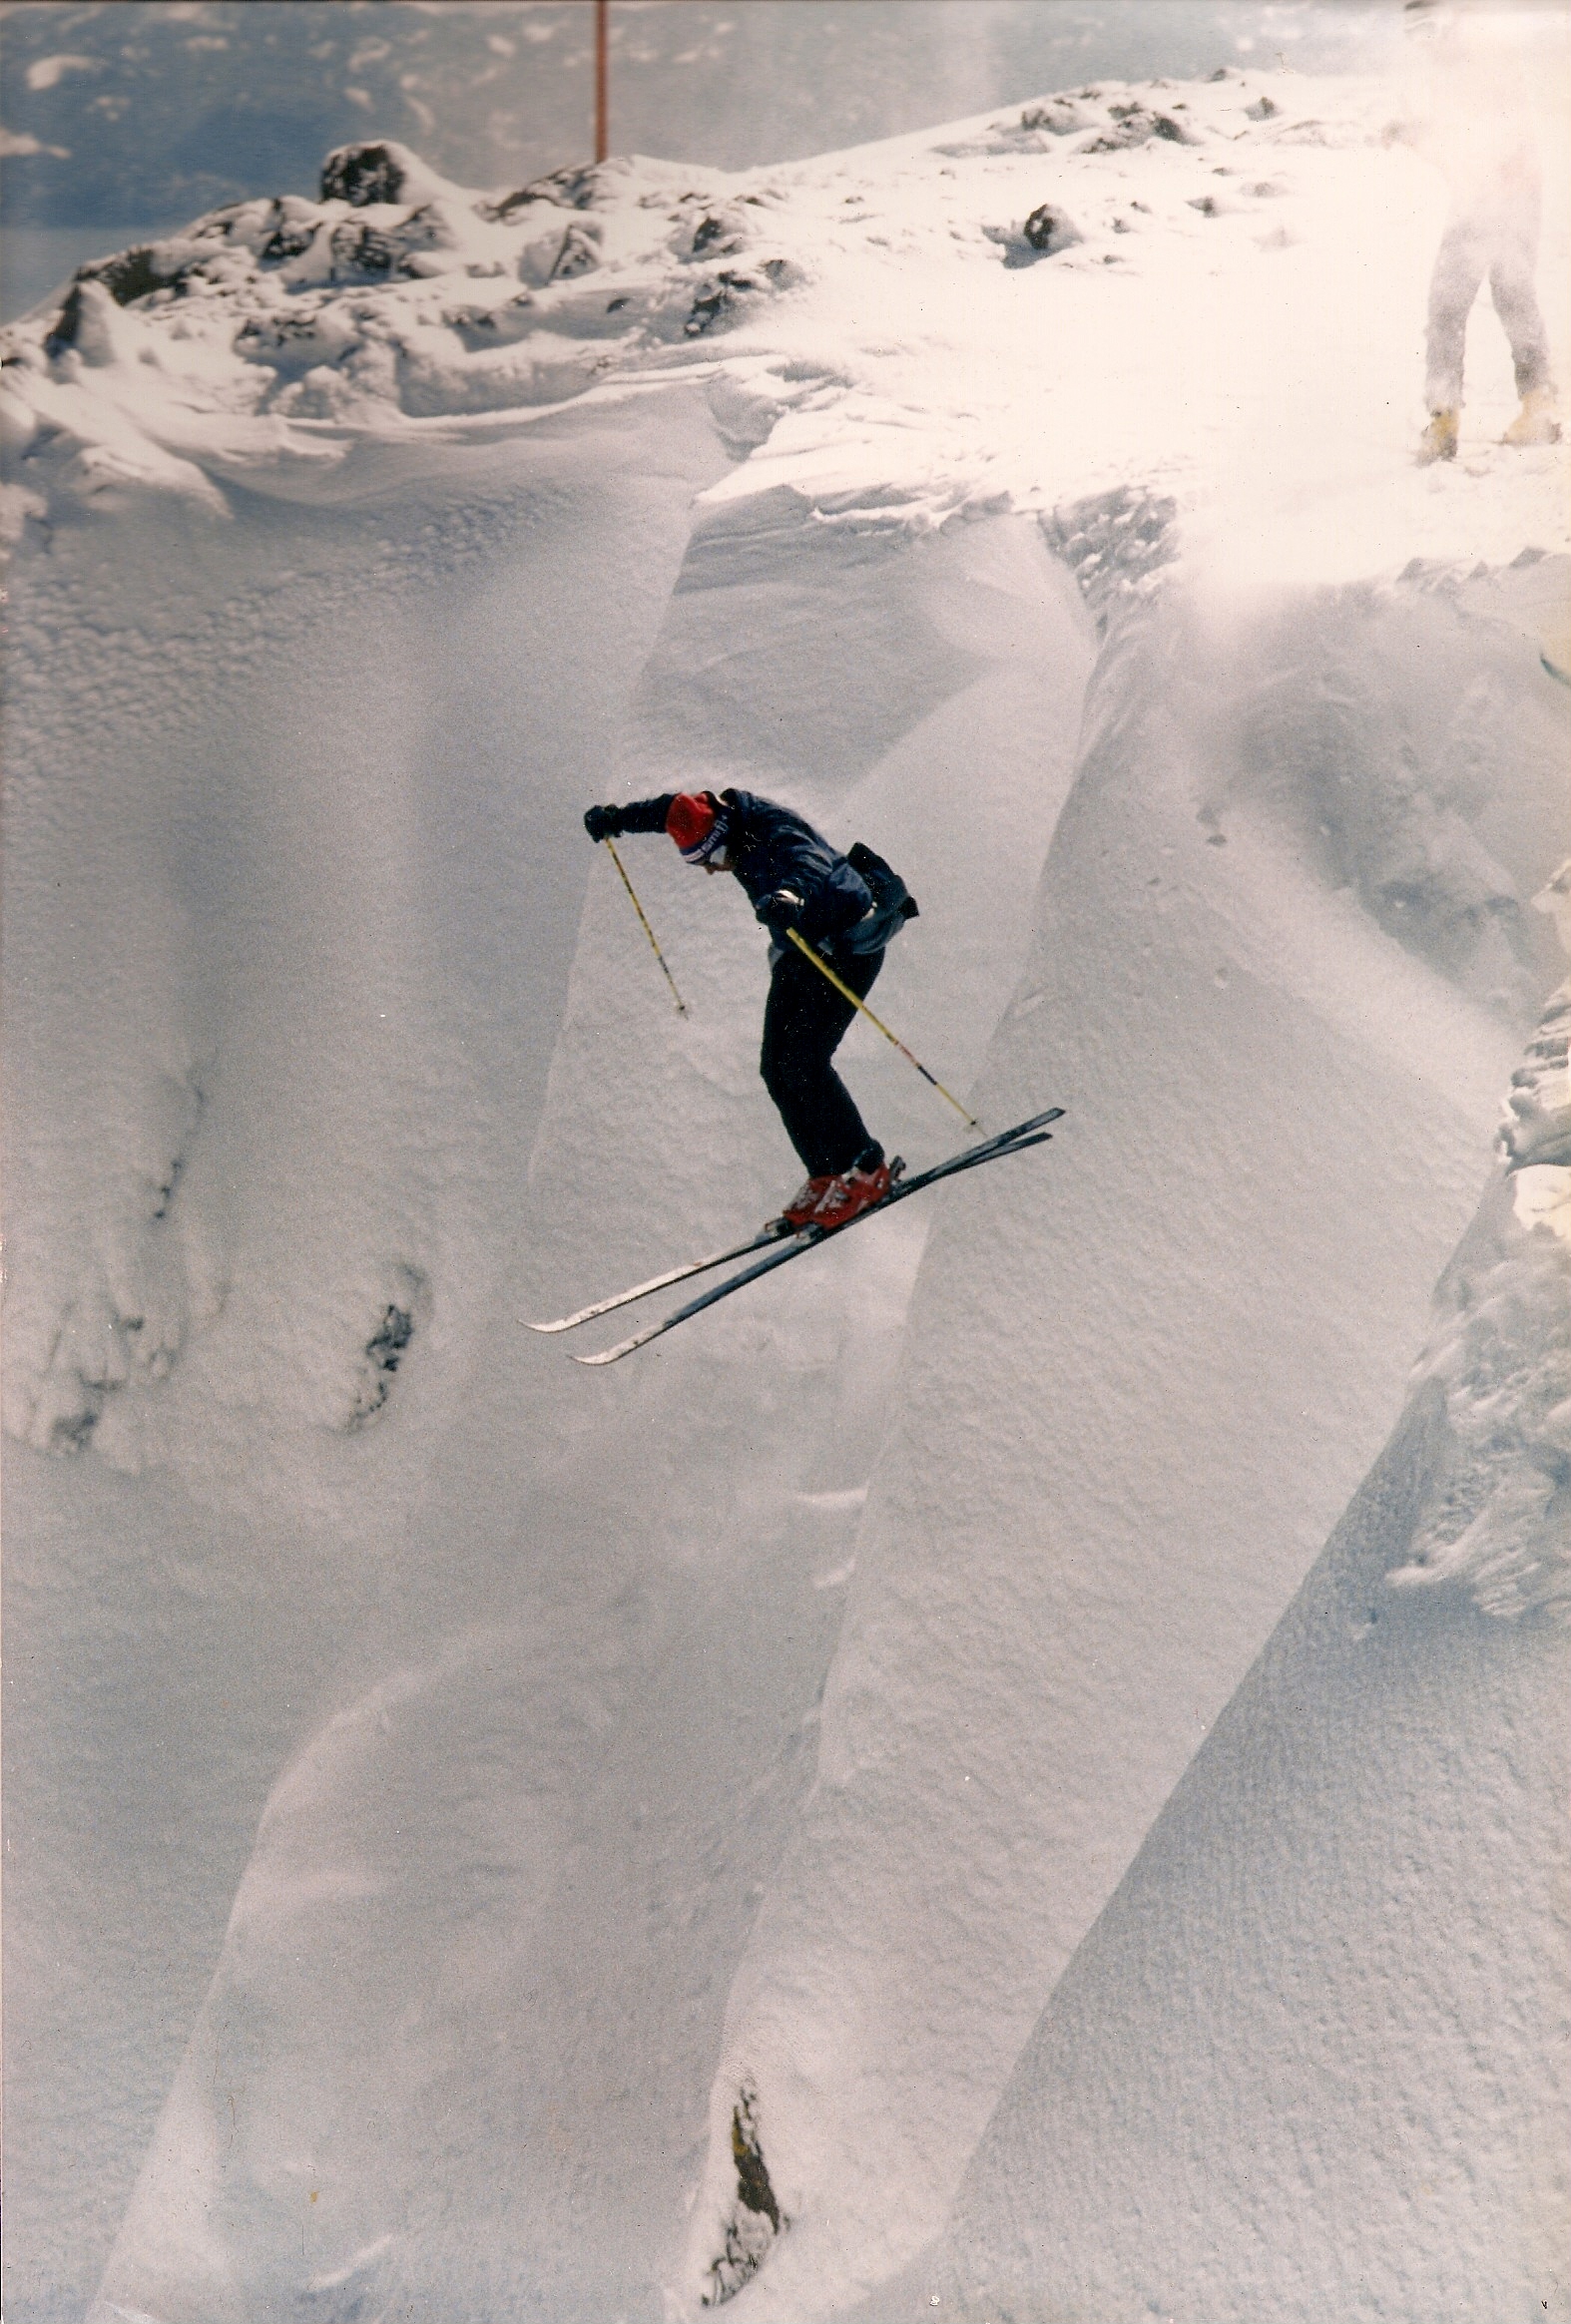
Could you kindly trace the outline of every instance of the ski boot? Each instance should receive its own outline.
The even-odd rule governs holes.
[[[875,1162],[860,1162],[831,1180],[812,1213],[811,1224],[825,1232],[840,1227],[862,1212],[875,1206],[888,1196],[892,1180],[891,1168],[880,1154]]]
[[[1427,465],[1437,461],[1454,459],[1458,449],[1459,411],[1457,407],[1444,407],[1432,411],[1420,440],[1417,459],[1419,465]]]
[[[833,1182],[830,1174],[810,1175],[798,1190],[783,1208],[779,1216],[791,1232],[798,1231],[811,1220],[818,1204]]]
[[[1520,412],[1515,420],[1507,427],[1501,440],[1506,446],[1521,447],[1551,444],[1560,440],[1561,429],[1556,410],[1556,399],[1553,387],[1546,385],[1526,390],[1523,394]]]

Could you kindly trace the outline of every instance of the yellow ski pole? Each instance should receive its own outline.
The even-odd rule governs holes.
[[[607,836],[603,841],[617,869],[672,992],[678,1012],[684,1015],[688,1013],[670,969],[612,840]]]
[[[804,940],[795,928],[787,928],[785,933],[802,954],[812,962],[845,999],[849,1000],[961,1116],[971,1130],[979,1133],[982,1126],[842,980],[815,949]]]

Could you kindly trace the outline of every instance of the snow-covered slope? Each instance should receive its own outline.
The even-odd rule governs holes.
[[[892,1433],[873,1481],[850,1602],[824,1706],[817,1779],[734,1990],[712,2150],[712,2220],[696,2215],[695,2268],[734,2197],[728,2090],[751,2084],[779,2197],[798,2223],[738,2315],[814,2313],[827,2284],[875,2283],[943,2206],[1038,2008],[1389,1429],[1435,1272],[1469,1211],[1527,998],[1552,974],[1550,930],[1525,907],[1565,830],[1563,727],[1522,647],[1451,599],[1356,590],[1231,615],[1220,630],[1178,592],[1104,652],[1090,695],[1080,767],[1043,878],[1036,943],[977,1087],[986,1120],[1015,1120],[1040,1093],[1071,1108],[1051,1169],[996,1172],[963,1203],[924,1272],[909,1322]]]
[[[283,2301],[301,2204],[311,2208],[310,2272],[480,2317],[508,2300],[553,2317],[601,2318],[673,2272],[730,1975],[809,1769],[816,1713],[921,1225],[867,1245],[848,1278],[802,1268],[780,1297],[596,1386],[514,1322],[760,1216],[790,1166],[779,1128],[752,1088],[764,965],[750,916],[661,853],[642,877],[693,1016],[677,1019],[609,864],[596,865],[521,1210],[526,1222],[500,1325],[514,1332],[507,1363],[468,1381],[468,1411],[446,1431],[402,1553],[389,1546],[380,1659],[391,1665],[326,1728],[270,1803],[214,1986],[158,2133],[109,2283],[135,2310],[247,2316]],[[1003,520],[820,575],[817,633],[825,654],[849,631],[869,650],[929,634],[936,666],[959,585],[996,604],[994,664],[955,654],[949,703],[878,753],[882,807],[871,825],[828,793],[834,828],[870,830],[912,869],[956,762],[955,727],[991,737],[1024,788],[1016,719],[1030,732],[1038,858],[1069,768],[1084,639],[1031,527]],[[988,849],[983,785],[969,857],[951,861],[940,929],[969,896],[974,929],[954,954],[986,1008],[965,1032],[956,1003],[928,1010],[928,1033],[966,1081],[1022,940],[1034,865],[1017,804]],[[629,718],[625,754],[659,782],[660,717],[704,623],[717,643],[736,620],[713,534],[690,550],[708,585],[675,593]],[[863,1061],[886,1119],[931,1140],[920,1107]],[[736,748],[769,647],[769,624],[747,627]],[[471,2191],[411,2237],[432,2180]],[[225,2136],[226,2092],[244,2079],[249,2132],[242,2148]],[[1025,669],[1030,647],[1071,674],[1060,692]],[[713,700],[722,689],[716,653],[701,654]],[[345,2128],[322,2140],[324,2093]]]
[[[1571,1134],[1565,1055],[1571,988],[1562,987],[1517,1086],[1536,1100],[1537,1138],[1511,1137],[1510,1155],[1437,1288],[1433,1327],[1401,1419],[1269,1646],[1208,1738],[1053,1995],[971,2164],[944,2247],[877,2314],[1199,2319],[1571,2315],[1565,2248],[1571,2085],[1563,1851],[1571,1544],[1567,1489],[1571,1391],[1571,1165],[1546,1159],[1545,1126]]]
[[[1084,90],[922,138],[735,179],[636,160],[513,193],[460,190],[392,146],[333,156],[318,203],[257,201],[104,266],[5,337],[13,641],[7,900],[11,2307],[191,2319],[660,2315],[736,2295],[739,2317],[841,2312],[931,2240],[1046,1998],[1391,1426],[1430,1284],[1486,1176],[1497,1096],[1559,970],[1529,902],[1564,856],[1566,693],[1539,658],[1568,574],[1564,455],[1492,444],[1511,405],[1503,353],[1482,336],[1462,461],[1412,469],[1414,346],[1439,195],[1362,85],[1235,76],[1188,87]],[[795,1175],[753,1067],[765,961],[741,900],[650,846],[628,856],[691,1010],[680,1020],[581,806],[686,780],[747,780],[890,856],[923,904],[880,981],[880,1011],[992,1124],[1063,1102],[1055,1145],[870,1226],[609,1374],[585,1375],[519,1327],[753,1223]],[[844,1055],[881,1135],[920,1161],[953,1143],[943,1107],[863,1030]],[[1545,279],[1564,301],[1563,206]]]

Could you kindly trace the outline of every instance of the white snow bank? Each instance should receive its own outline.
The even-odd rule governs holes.
[[[1571,1305],[1566,1296],[1566,1252],[1571,1240],[1571,1091],[1567,1071],[1571,986],[1560,987],[1514,1080],[1502,1140],[1509,1160],[1512,1219],[1522,1231],[1469,1237],[1440,1281],[1431,1336],[1415,1371],[1415,1384],[1434,1384],[1442,1396],[1452,1458],[1442,1488],[1433,1492],[1413,1532],[1408,1563],[1391,1574],[1392,1585],[1466,1584],[1483,1611],[1513,1620],[1534,1611],[1564,1618],[1571,1610]],[[1540,901],[1555,904],[1564,892],[1569,865]]]
[[[250,500],[217,532],[151,514],[56,534],[12,569],[7,877],[7,1569],[8,2308],[27,2315],[79,2318],[97,2282],[212,1972],[255,1822],[279,1767],[389,1659],[416,1666],[476,1613],[460,1541],[481,1496],[443,1466],[480,1376],[516,1382],[517,1331],[505,1272],[592,860],[580,826],[685,552],[691,497],[724,466],[701,398],[677,391],[617,419],[584,406],[511,445],[428,455],[422,472],[330,508]],[[495,1448],[533,1444],[528,1412],[511,1411],[468,1448],[505,1502],[519,1482]],[[377,1644],[384,1609],[409,1610],[410,1638]]]
[[[655,630],[688,536],[687,502],[722,463],[701,401],[679,393],[630,412],[610,434],[592,410],[487,453],[432,455],[425,478],[332,511],[254,503],[242,529],[211,534],[166,504],[121,517],[112,562],[72,535],[12,576],[16,645],[7,740],[13,802],[7,863],[8,957],[27,971],[12,993],[7,1413],[12,1434],[47,1450],[90,1441],[125,1468],[172,1457],[198,1489],[245,1500],[269,1456],[300,1487],[313,1431],[349,1430],[380,1402],[370,1346],[391,1309],[461,1349],[491,1267],[499,1184],[531,1130],[558,1017],[587,856],[577,818]]]
[[[1031,959],[1001,1022],[977,1099],[990,1123],[1056,1100],[1070,1109],[1049,1154],[992,1168],[948,1215],[919,1279],[887,1444],[857,1540],[857,1571],[825,1700],[816,1781],[734,1986],[684,2288],[691,2308],[733,2284],[724,2255],[747,2206],[732,2143],[741,2090],[787,2229],[736,2302],[738,2318],[835,2315],[932,2236],[1031,2024],[1193,1752],[1218,1716],[1389,1427],[1437,1268],[1470,1209],[1510,1062],[1552,971],[1550,928],[1526,907],[1558,859],[1568,805],[1564,700],[1494,599],[1413,582],[1260,600],[1171,584],[1115,619],[1088,697],[1082,760],[1045,869]],[[1541,1401],[1562,1341],[1549,1334],[1535,1359]]]
[[[1270,2324],[1272,2319],[1571,2316],[1565,2253],[1571,2218],[1571,1966],[1564,1927],[1567,1635],[1563,1621],[1568,1461],[1564,1433],[1571,1253],[1550,1226],[1518,1216],[1519,1180],[1500,1172],[1439,1286],[1434,1339],[1404,1415],[1287,1617],[1203,1746],[1054,1993],[970,2165],[942,2246],[875,2305],[880,2324],[934,2313],[993,2319],[1173,2317],[1183,2324]],[[1558,1390],[1560,1431],[1540,1416]]]
[[[678,1018],[610,862],[590,856],[590,889],[527,1184],[516,1189],[524,1246],[508,1285],[508,1334],[445,1434],[406,1549],[392,1547],[380,1676],[308,1743],[272,1797],[217,1971],[105,2276],[103,2312],[246,2318],[305,2298],[332,2314],[396,2294],[442,2316],[654,2314],[674,2268],[728,1984],[809,1774],[817,1704],[924,1221],[801,1264],[769,1301],[742,1301],[647,1364],[588,1379],[511,1319],[549,1312],[756,1219],[797,1174],[755,1068],[765,942],[732,885],[695,878],[664,840],[623,847],[692,1012]],[[939,539],[790,540],[779,509],[706,519],[695,537],[619,736],[611,796],[677,779],[683,706],[735,772],[801,799],[842,841],[863,833],[930,891],[903,973],[927,1049],[962,1089],[974,1075],[1026,934],[1032,886],[1071,765],[1088,627],[1028,518],[983,520]],[[881,671],[916,650],[930,677],[914,705],[893,685],[844,686],[817,707],[818,781],[810,790],[780,751],[779,705],[804,663]],[[930,1155],[950,1144],[929,1092],[856,1041],[845,1069],[883,1133]],[[961,788],[965,829],[945,844],[946,805]],[[432,2187],[467,2188],[455,2207],[429,2201]]]

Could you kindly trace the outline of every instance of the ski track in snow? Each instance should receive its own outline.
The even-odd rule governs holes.
[[[1205,84],[1081,90],[917,138],[739,177],[638,160],[479,196],[389,146],[334,158],[321,202],[257,200],[96,268],[3,335],[11,690],[7,714],[9,1816],[11,2304],[26,2318],[380,2316],[810,2316],[1052,2298],[1099,2313],[1431,2315],[1445,2283],[1549,2285],[1509,2206],[1563,2202],[1457,2123],[1548,2103],[1553,1952],[1530,1908],[1468,1982],[1439,1940],[1425,2008],[1359,2017],[1358,2077],[1435,2124],[1473,2208],[1360,2167],[1389,2114],[1300,2100],[1309,2130],[1240,2189],[1282,2058],[1362,2002],[1311,1967],[1410,1941],[1438,1900],[1532,1862],[1552,1770],[1524,1750],[1565,1608],[1565,1040],[1551,907],[1567,829],[1566,692],[1544,668],[1571,571],[1563,450],[1501,451],[1511,383],[1491,316],[1475,328],[1462,458],[1413,468],[1418,325],[1441,198],[1366,84],[1236,74]],[[593,1383],[516,1323],[635,1279],[766,1214],[793,1169],[755,1073],[766,964],[741,899],[649,847],[627,856],[692,1011],[679,1021],[582,805],[702,781],[750,783],[891,856],[921,901],[875,1005],[992,1126],[1064,1103],[1054,1143],[793,1267]],[[842,1053],[871,1119],[915,1162],[951,1143],[932,1094],[863,1026]],[[1377,1647],[1335,1645],[1320,1725],[1273,1742],[1301,1662],[1357,1626],[1378,1606]],[[1204,2159],[1173,2164],[1154,2103],[1117,2101],[1175,2027],[1165,2089]],[[1150,2245],[1142,2173],[1182,2226],[1197,2182],[1215,2191],[1212,2246]],[[1381,1845],[1346,1840],[1384,1780],[1411,1881],[1380,1902]],[[1390,1453],[1433,1283],[1475,1206],[1507,1088],[1506,1155],[1442,1287]],[[1246,1998],[1227,2067],[1198,1965],[1222,1960]],[[1543,279],[1564,348],[1567,205],[1551,200]],[[1334,2187],[1315,2248],[1286,2245],[1301,2173]],[[1306,1865],[1327,1882],[1310,1969],[1268,1937],[1305,1921]],[[1290,1769],[1348,1717],[1307,1804]],[[1424,1745],[1488,1763],[1426,1791]],[[1269,1900],[1216,1929],[1214,1890]]]

